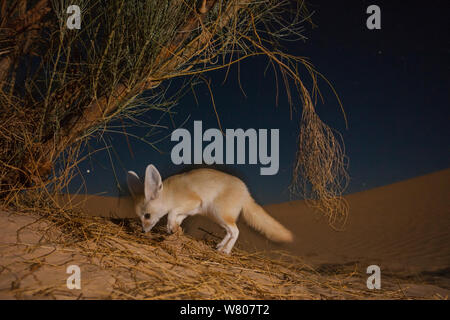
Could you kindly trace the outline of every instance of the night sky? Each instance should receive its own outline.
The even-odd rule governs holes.
[[[345,122],[338,103],[332,91],[324,81],[318,82],[325,101],[317,104],[317,112],[323,121],[343,134],[349,163],[350,184],[345,193],[351,193],[389,184],[449,167],[449,75],[448,6],[446,1],[366,1],[328,1],[311,0],[309,8],[315,13],[312,18],[317,28],[305,24],[306,42],[285,43],[287,53],[309,57],[314,65],[333,85],[341,99],[347,115],[349,128],[345,128]],[[264,204],[292,200],[288,190],[296,148],[301,107],[297,100],[292,119],[284,88],[280,85],[278,106],[276,106],[275,75],[270,67],[264,76],[268,58],[259,57],[246,60],[240,64],[241,83],[245,96],[239,87],[237,65],[231,68],[227,81],[223,83],[226,70],[205,74],[210,81],[222,128],[276,128],[280,129],[280,170],[276,176],[259,176],[260,165],[230,165],[225,169],[244,179],[256,200]],[[193,94],[188,92],[172,110],[172,118],[160,111],[151,111],[142,116],[142,120],[155,122],[162,117],[160,124],[167,128],[153,129],[149,140],[169,137],[156,144],[162,153],[132,137],[128,137],[133,151],[131,155],[124,135],[111,133],[90,141],[90,150],[102,148],[107,144],[111,145],[110,151],[99,151],[80,164],[80,168],[87,187],[83,192],[115,196],[126,193],[125,175],[127,170],[133,170],[142,175],[147,164],[154,163],[164,177],[182,171],[184,167],[171,164],[170,150],[177,142],[170,142],[170,132],[181,125],[192,131],[194,120],[203,120],[203,130],[218,127],[208,88],[203,83],[194,88],[198,104]],[[366,26],[366,8],[372,4],[380,5],[382,17],[382,30],[368,30]],[[127,132],[141,137],[149,133],[149,128],[128,127]],[[70,191],[75,192],[82,182],[78,177],[71,185]],[[306,73],[302,73],[306,84],[311,85]],[[171,87],[179,86],[179,82],[173,81]]]

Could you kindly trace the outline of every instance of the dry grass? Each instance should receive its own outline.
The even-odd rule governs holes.
[[[26,236],[28,226],[17,231],[17,248],[24,246],[28,255],[35,250],[46,249],[41,255],[21,259],[19,264],[26,267],[28,277],[34,269],[41,271],[45,268],[73,264],[83,265],[82,269],[98,275],[104,280],[103,284],[91,287],[91,293],[84,293],[84,297],[115,299],[401,299],[406,297],[399,287],[389,286],[387,278],[383,278],[383,290],[369,291],[365,286],[366,275],[355,265],[345,265],[338,268],[329,267],[316,270],[300,259],[283,252],[261,252],[251,253],[235,248],[230,256],[219,253],[213,249],[215,242],[209,238],[202,241],[180,234],[167,235],[163,229],[156,229],[150,237],[143,234],[138,223],[132,220],[112,220],[96,217],[90,217],[74,212],[29,212],[26,214],[39,218],[36,223],[41,225],[40,233],[42,237],[38,243],[27,243],[21,240]],[[69,296],[64,280],[56,279],[49,283],[40,282],[28,285],[20,278],[14,282],[9,293],[17,298],[29,297],[66,298],[77,298],[77,296]],[[0,277],[12,268],[21,269],[16,265],[11,264],[3,267]],[[58,262],[50,257],[66,254],[66,261]],[[88,272],[83,271],[82,279],[88,277]]]
[[[323,213],[328,219],[330,226],[337,230],[343,230],[347,221],[349,206],[347,202],[341,195],[346,188],[348,183],[347,164],[345,153],[343,146],[342,138],[339,133],[335,133],[332,129],[323,123],[315,112],[314,107],[308,92],[304,89],[303,96],[303,109],[301,121],[301,129],[298,141],[298,150],[293,173],[293,182],[291,185],[291,190],[302,194],[309,204]]]

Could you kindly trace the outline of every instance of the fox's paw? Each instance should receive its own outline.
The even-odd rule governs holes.
[[[221,242],[217,244],[216,247],[217,251],[222,252],[224,250],[225,244],[222,242]]]
[[[182,235],[183,234],[183,230],[180,225],[177,225],[174,231],[174,234]]]
[[[218,247],[217,250],[217,251],[225,254],[228,255],[230,254],[230,250],[228,250],[224,247],[226,246],[220,246],[222,247]]]
[[[180,225],[174,224],[172,225],[168,224],[167,227],[167,232],[170,234],[176,233],[181,234],[183,233],[182,229]]]

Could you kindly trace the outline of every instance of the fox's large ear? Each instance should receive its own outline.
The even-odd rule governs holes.
[[[146,169],[144,186],[145,196],[146,200],[152,200],[158,197],[163,188],[162,180],[160,175],[156,167],[151,164],[149,165],[148,165]]]
[[[127,182],[129,190],[132,196],[135,197],[140,194],[144,194],[144,185],[141,181],[136,173],[132,171],[128,171],[127,174]]]

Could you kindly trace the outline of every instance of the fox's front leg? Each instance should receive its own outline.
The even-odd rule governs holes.
[[[201,200],[198,198],[185,201],[182,206],[176,208],[170,211],[168,215],[167,226],[167,232],[172,233],[181,230],[181,223],[186,217],[190,215],[194,215],[200,212],[201,204]]]
[[[181,230],[181,223],[183,220],[184,219],[182,214],[177,214],[177,212],[176,211],[172,211],[168,214],[167,223],[167,232],[169,233],[173,233],[177,232]]]

